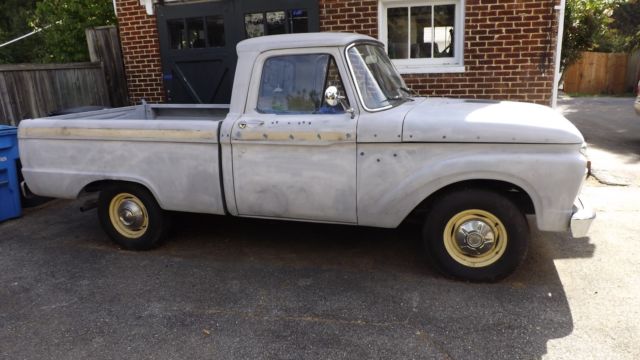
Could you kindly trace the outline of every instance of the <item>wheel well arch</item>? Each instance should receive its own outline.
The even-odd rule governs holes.
[[[481,189],[493,191],[504,195],[516,204],[517,207],[525,214],[535,214],[535,205],[530,195],[523,189],[517,185],[507,181],[488,179],[475,179],[456,182],[442,187],[432,193],[419,203],[409,215],[405,218],[404,222],[422,221],[427,213],[431,210],[433,205],[438,199],[447,194],[453,192],[466,189]]]
[[[99,192],[108,187],[117,185],[128,184],[133,185],[140,186],[147,190],[157,200],[158,198],[152,188],[146,184],[142,182],[125,180],[104,179],[102,180],[98,180],[91,182],[83,187],[79,194],[86,193],[90,193]]]

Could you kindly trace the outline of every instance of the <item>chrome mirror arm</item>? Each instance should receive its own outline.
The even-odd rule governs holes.
[[[328,105],[333,107],[340,104],[345,112],[350,114],[352,120],[355,118],[355,112],[354,108],[348,106],[346,101],[346,97],[338,94],[338,90],[336,86],[329,86],[325,91],[325,100]]]

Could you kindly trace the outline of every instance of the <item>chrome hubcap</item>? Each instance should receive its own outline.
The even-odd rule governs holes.
[[[465,222],[459,226],[455,236],[456,243],[462,252],[467,255],[482,255],[490,251],[493,247],[495,240],[495,235],[490,225],[480,220],[471,220]]]
[[[147,230],[149,223],[149,217],[143,202],[137,197],[128,193],[121,193],[114,196],[109,205],[109,216],[114,229],[127,238],[136,239],[144,235]]]
[[[482,267],[490,265],[494,263],[500,259],[506,250],[508,241],[508,235],[504,226],[500,220],[494,215],[484,210],[474,209],[468,209],[460,212],[454,215],[448,222],[445,227],[443,234],[444,245],[449,255],[456,261],[466,266],[475,267]]]
[[[134,202],[130,200],[124,200],[120,205],[118,209],[119,220],[127,229],[135,231],[141,229],[144,222],[144,215],[142,209]]]

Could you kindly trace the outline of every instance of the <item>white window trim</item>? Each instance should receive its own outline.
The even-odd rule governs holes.
[[[442,5],[455,3],[459,8],[456,12],[455,24],[456,34],[454,46],[454,53],[457,55],[452,59],[391,59],[394,65],[401,74],[440,73],[460,73],[465,72],[464,59],[464,34],[465,12],[465,0],[424,0],[420,1],[412,0],[378,0],[378,29],[379,39],[385,46],[385,50],[388,51],[386,14],[388,8],[399,7],[405,7],[431,5]]]

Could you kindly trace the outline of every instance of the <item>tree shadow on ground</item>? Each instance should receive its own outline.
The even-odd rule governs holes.
[[[534,232],[528,258],[514,275],[497,284],[475,284],[447,279],[434,271],[423,254],[418,227],[409,225],[393,230],[345,226],[179,214],[175,218],[173,240],[159,251],[176,256],[227,262],[247,262],[270,268],[290,269],[291,278],[285,281],[295,283],[327,272],[352,279],[346,283],[340,280],[320,282],[315,290],[321,303],[293,310],[291,316],[338,319],[347,323],[360,321],[364,323],[387,324],[392,331],[394,324],[410,328],[417,344],[424,340],[424,355],[443,355],[455,358],[538,358],[545,354],[547,341],[568,336],[573,330],[571,311],[553,261],[557,259],[592,257],[595,250],[588,238],[568,240],[570,235]],[[287,302],[286,297],[276,296],[282,289],[266,287],[267,296]],[[344,297],[351,300],[346,306],[338,294],[345,290]],[[289,291],[289,298],[298,298],[295,289]],[[356,280],[358,292],[354,292],[351,282]],[[337,295],[333,304],[327,294]],[[282,304],[272,303],[273,308],[280,309]],[[302,279],[298,272],[306,273]]]

